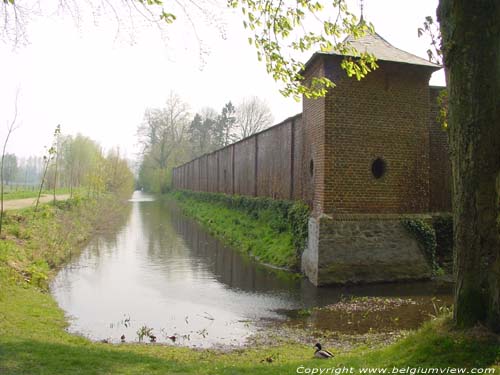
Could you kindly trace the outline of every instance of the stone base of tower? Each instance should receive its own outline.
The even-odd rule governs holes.
[[[312,283],[317,286],[333,284],[386,282],[408,280],[419,280],[431,278],[432,269],[425,256],[422,248],[414,236],[407,231],[400,222],[402,218],[395,215],[380,217],[356,217],[333,219],[325,214],[317,218],[309,218],[309,233],[308,246],[302,256],[302,270]]]

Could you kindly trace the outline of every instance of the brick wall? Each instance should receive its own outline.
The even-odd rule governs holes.
[[[265,196],[280,199],[301,199],[307,202],[311,201],[312,190],[307,181],[303,182],[302,162],[303,134],[301,115],[297,115],[281,123],[252,136],[207,155],[202,156],[174,169],[173,174],[173,188],[254,196]]]
[[[303,99],[303,113],[264,131],[174,169],[173,184],[175,188],[255,196],[265,196],[280,199],[301,199],[313,207],[312,217],[317,217],[324,213],[329,215],[370,214],[408,214],[450,210],[450,171],[446,135],[435,123],[437,107],[435,99],[437,91],[427,86],[432,70],[425,66],[379,61],[379,68],[360,81],[348,77],[340,67],[340,57],[332,55],[318,55],[310,61],[304,74],[306,80],[313,76],[328,75],[337,85],[324,99]],[[371,170],[375,159],[382,159],[386,172],[377,179]]]
[[[323,205],[325,197],[324,183],[325,177],[325,131],[324,127],[325,117],[325,98],[320,98],[314,100],[303,98],[303,143],[302,147],[303,151],[302,170],[304,181],[304,191],[306,196],[311,198],[307,201],[313,208],[313,216],[321,214],[324,209]],[[305,78],[307,82],[311,77],[324,75],[324,58],[321,57],[314,60],[305,73]]]
[[[429,212],[429,92],[428,83],[431,71],[424,67],[379,61],[379,68],[360,81],[347,77],[340,67],[340,56],[321,56],[315,59],[317,67],[310,66],[309,71],[316,75],[321,68],[336,84],[323,101],[304,100],[305,141],[309,143],[304,154],[311,155],[314,160],[314,208],[315,213],[340,214],[375,213],[412,213]],[[382,159],[386,167],[384,176],[377,179],[372,173],[372,162],[378,158]]]

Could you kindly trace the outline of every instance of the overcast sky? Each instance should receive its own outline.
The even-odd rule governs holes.
[[[235,103],[245,97],[255,95],[268,101],[278,122],[301,111],[301,104],[281,96],[278,91],[280,87],[266,72],[263,64],[257,61],[255,51],[248,43],[240,15],[221,6],[211,16],[211,24],[200,22],[195,29],[181,12],[177,14],[178,20],[163,33],[140,22],[132,26],[125,20],[119,25],[112,16],[98,16],[97,25],[81,24],[75,27],[75,20],[70,17],[53,16],[32,19],[28,28],[28,44],[13,49],[12,43],[0,42],[0,104],[0,141],[5,137],[7,124],[13,115],[15,91],[19,88],[19,127],[12,136],[8,151],[21,155],[42,155],[44,146],[50,144],[53,130],[60,123],[64,134],[82,133],[101,143],[106,149],[118,145],[130,158],[134,157],[135,129],[141,121],[146,108],[162,106],[170,91],[177,92],[190,106],[193,113],[208,105],[218,110],[230,99]],[[394,46],[425,58],[429,40],[417,37],[417,31],[427,15],[434,15],[438,0],[366,0],[365,18],[374,23],[377,32]],[[444,84],[443,72],[436,72],[430,84]],[[197,32],[203,43],[200,47],[193,30]],[[359,0],[352,0],[354,9],[359,8]]]

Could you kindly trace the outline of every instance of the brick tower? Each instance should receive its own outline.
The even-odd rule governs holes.
[[[402,219],[420,217],[430,212],[430,108],[429,77],[439,66],[394,47],[376,33],[350,42],[360,52],[370,52],[376,56],[379,67],[360,81],[347,77],[340,65],[344,57],[336,54],[315,53],[306,65],[305,76],[326,76],[336,83],[336,87],[330,91],[325,98],[314,100],[303,98],[303,174],[309,174],[313,188],[313,213],[309,223],[309,243],[302,259],[303,270],[314,284],[386,281],[429,277],[431,270],[417,240],[408,233],[401,223]]]

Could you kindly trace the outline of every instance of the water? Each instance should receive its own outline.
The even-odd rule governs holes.
[[[128,341],[138,341],[137,331],[144,326],[152,329],[157,341],[177,345],[208,347],[219,345],[240,345],[265,321],[297,321],[294,311],[333,303],[346,296],[386,296],[410,297],[428,304],[432,296],[449,297],[449,288],[442,288],[433,283],[393,284],[351,287],[316,288],[306,280],[262,266],[217,241],[190,219],[184,217],[174,203],[154,198],[141,192],[135,192],[130,202],[131,207],[128,221],[114,233],[104,233],[96,237],[80,255],[59,272],[51,287],[54,297],[70,318],[69,330],[96,340],[106,339],[118,343],[123,333]],[[318,327],[323,330],[327,318],[321,318]],[[315,321],[309,317],[303,321]]]

